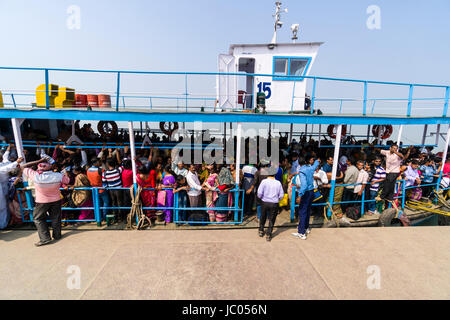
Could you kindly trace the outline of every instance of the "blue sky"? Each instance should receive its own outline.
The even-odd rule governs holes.
[[[230,43],[268,43],[272,39],[274,0],[232,0],[128,1],[42,0],[38,1],[10,0],[0,0],[0,33],[1,37],[0,66],[84,68],[169,71],[195,71],[216,72],[218,53],[226,53]],[[285,0],[282,5],[290,10],[282,16],[284,27],[279,31],[278,42],[290,42],[290,24],[300,23],[299,42],[324,41],[311,74],[321,76],[421,83],[449,84],[450,64],[448,60],[450,32],[450,0],[415,1],[357,0],[336,1],[328,0],[315,1]],[[16,73],[0,71],[0,88],[34,89],[42,74],[32,73]],[[73,78],[73,87],[91,88],[95,85],[100,90],[115,90],[114,76],[90,75],[81,79]],[[381,10],[381,30],[369,30],[366,26],[367,15],[366,8],[370,5],[378,5]],[[81,30],[68,30],[66,23],[69,16],[66,10],[72,4],[81,8]],[[124,90],[142,90],[139,81],[131,81],[127,84],[124,78]],[[53,74],[51,80],[67,81],[67,75]],[[423,92],[423,96],[442,95],[442,91]]]

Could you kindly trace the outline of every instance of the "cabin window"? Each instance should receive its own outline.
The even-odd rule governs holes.
[[[290,68],[289,75],[299,76],[303,75],[305,69],[307,64],[308,64],[308,60],[304,59],[291,59],[290,62]]]
[[[274,64],[274,74],[277,75],[287,75],[288,69],[288,59],[275,59]]]
[[[311,59],[310,57],[274,57],[273,68],[274,80],[287,80],[291,81],[295,78],[287,77],[277,77],[277,75],[292,76],[300,76],[305,75],[306,72],[310,63]],[[304,79],[294,79],[297,81],[301,81]]]

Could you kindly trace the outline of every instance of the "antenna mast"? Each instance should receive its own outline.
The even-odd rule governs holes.
[[[277,33],[277,29],[279,29],[282,27],[283,23],[283,22],[280,21],[281,13],[284,12],[288,13],[288,9],[287,8],[283,10],[281,8],[282,3],[278,1],[274,4],[276,5],[276,10],[275,15],[271,15],[275,18],[274,28],[274,32],[271,44],[276,44]]]

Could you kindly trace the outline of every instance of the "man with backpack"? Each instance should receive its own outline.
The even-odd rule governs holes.
[[[300,159],[299,162],[301,166],[299,170],[300,184],[300,188],[298,193],[298,197],[300,197],[299,218],[298,233],[292,233],[292,235],[306,241],[306,234],[308,234],[312,231],[309,227],[309,223],[311,212],[311,207],[313,199],[314,184],[314,180],[313,176],[315,171],[320,164],[320,160],[315,160],[314,165],[309,165],[309,159]]]

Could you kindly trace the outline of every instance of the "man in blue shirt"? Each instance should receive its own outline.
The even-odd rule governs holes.
[[[314,182],[313,176],[315,171],[320,164],[320,160],[316,160],[313,165],[309,165],[309,159],[299,159],[299,163],[301,166],[299,170],[299,175],[301,183],[301,186],[298,193],[298,197],[300,197],[299,218],[298,233],[293,233],[291,234],[303,240],[306,240],[306,233],[310,233],[309,223],[311,211],[311,207],[313,198]]]

